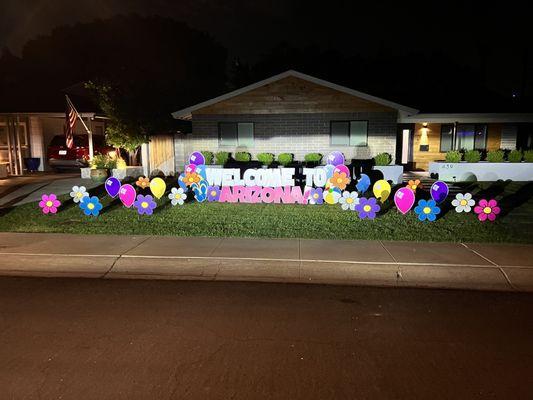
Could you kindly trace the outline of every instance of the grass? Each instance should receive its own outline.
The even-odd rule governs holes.
[[[86,217],[67,195],[62,197],[63,204],[57,215],[43,215],[35,202],[3,211],[0,218],[0,231],[23,232],[45,232],[95,234],[206,236],[288,238],[361,239],[430,241],[499,242],[520,242],[533,243],[533,209],[533,188],[531,184],[508,187],[506,182],[486,186],[478,185],[470,189],[485,197],[497,197],[502,205],[503,215],[494,223],[480,223],[474,214],[457,214],[450,205],[451,197],[447,201],[448,205],[443,206],[441,217],[434,223],[420,222],[412,211],[403,217],[392,206],[392,198],[386,202],[381,214],[374,220],[360,220],[356,212],[342,211],[339,206],[285,205],[261,204],[187,203],[183,206],[172,207],[166,196],[158,201],[158,207],[152,216],[138,216],[135,209],[125,209],[117,199],[112,199],[105,195],[101,188],[90,193],[101,197],[104,207],[99,217]],[[429,198],[427,191],[420,198]],[[518,217],[511,211],[519,209]],[[531,216],[531,223],[526,219]],[[514,201],[514,207],[509,206]]]

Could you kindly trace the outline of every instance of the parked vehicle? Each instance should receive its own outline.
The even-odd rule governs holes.
[[[47,156],[49,165],[55,169],[79,168],[88,167],[89,153],[88,135],[74,135],[74,146],[70,149],[67,148],[65,139],[65,135],[55,135],[48,148]],[[94,155],[103,154],[107,154],[115,150],[111,147],[106,145],[104,136],[98,135],[93,135],[93,149]]]

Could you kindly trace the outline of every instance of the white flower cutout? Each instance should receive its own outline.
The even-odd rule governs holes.
[[[472,195],[469,193],[461,194],[463,193],[458,193],[455,198],[452,202],[452,206],[454,206],[457,213],[465,212],[466,213],[471,212],[472,207],[475,205],[475,201],[472,199]]]
[[[351,192],[347,191],[342,192],[342,197],[340,197],[338,202],[341,204],[341,208],[344,210],[348,210],[355,211],[355,209],[356,205],[360,203],[359,202],[358,193],[355,191]]]
[[[169,193],[168,197],[171,201],[172,206],[179,205],[183,205],[185,200],[187,199],[187,196],[182,188],[172,188],[170,193]]]
[[[83,198],[89,196],[89,194],[84,186],[73,186],[70,195],[75,203],[79,203]]]

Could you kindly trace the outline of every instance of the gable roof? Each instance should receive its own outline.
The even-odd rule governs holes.
[[[178,119],[191,119],[193,112],[200,109],[217,103],[237,96],[263,86],[283,79],[289,77],[294,77],[323,86],[369,101],[404,112],[410,115],[418,113],[418,110],[383,99],[361,92],[336,84],[308,75],[293,70],[289,70],[241,88],[211,99],[172,113],[173,118]]]

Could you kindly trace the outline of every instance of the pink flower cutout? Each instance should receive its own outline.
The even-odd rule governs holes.
[[[46,214],[52,213],[53,214],[57,213],[57,209],[60,205],[62,203],[58,200],[56,195],[52,193],[48,195],[44,194],[42,195],[42,199],[39,203],[39,207],[41,208],[43,213]]]
[[[478,215],[478,219],[481,221],[486,221],[487,219],[492,222],[496,219],[496,217],[501,211],[500,207],[497,206],[497,201],[493,199],[489,200],[489,201],[483,199],[478,202],[478,205],[474,208],[474,212]]]

